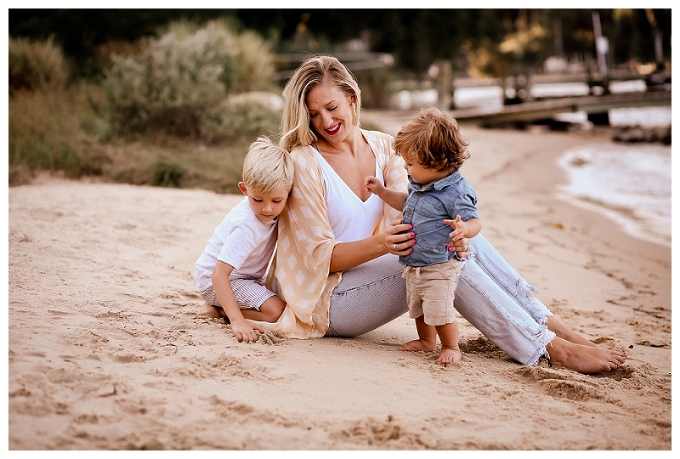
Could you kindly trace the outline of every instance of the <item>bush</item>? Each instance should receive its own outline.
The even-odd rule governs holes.
[[[259,135],[267,135],[274,140],[278,133],[283,102],[280,96],[272,93],[258,92],[251,92],[237,95],[225,100],[219,105],[207,112],[203,118],[201,126],[203,138],[210,143],[232,142],[237,139],[250,138],[255,138]]]
[[[9,69],[9,90],[11,95],[21,90],[36,91],[60,90],[64,88],[68,77],[68,68],[61,48],[56,46],[52,37],[48,38],[46,41],[34,42],[24,38],[15,38],[9,37],[8,65]]]
[[[122,132],[142,132],[150,128],[182,136],[203,138],[202,128],[206,114],[213,113],[222,105],[229,93],[268,85],[273,73],[273,67],[268,48],[262,39],[253,33],[234,34],[224,21],[213,21],[201,28],[187,22],[171,25],[159,39],[150,41],[147,48],[137,55],[128,57],[112,55],[112,67],[105,72],[104,86],[110,97],[113,124]]]
[[[273,90],[275,86],[273,79],[275,69],[271,52],[271,45],[263,40],[259,35],[251,31],[245,31],[234,38],[234,54],[233,58],[236,71],[234,86],[234,92],[240,93],[244,92],[263,91]]]
[[[388,68],[381,68],[356,71],[355,75],[362,91],[362,107],[372,109],[381,109],[388,108],[391,95],[390,89],[391,73]]]
[[[76,178],[85,175],[100,175],[106,158],[100,142],[101,138],[107,136],[109,131],[107,123],[92,111],[87,99],[89,88],[82,86],[55,92],[32,92],[22,91],[9,98],[9,157],[10,177],[24,177],[26,170],[63,170],[68,177]],[[11,184],[22,183],[22,179]]]
[[[166,187],[174,187],[179,188],[181,185],[182,179],[187,170],[184,167],[176,162],[165,158],[159,158],[153,168],[151,181],[151,185]]]

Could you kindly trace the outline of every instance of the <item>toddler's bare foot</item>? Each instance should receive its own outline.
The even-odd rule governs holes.
[[[416,339],[403,344],[400,348],[401,351],[421,351],[430,352],[436,350],[436,342],[432,342],[420,339]]]
[[[446,366],[448,364],[460,362],[462,359],[462,355],[461,351],[457,348],[451,348],[442,346],[439,357],[435,363]]]
[[[627,355],[624,351],[614,351],[604,348],[572,343],[561,338],[557,337],[548,345],[548,350],[551,364],[560,366],[583,373],[595,373],[612,371],[616,369],[626,361]]]
[[[224,310],[222,308],[218,308],[214,306],[205,303],[198,313],[198,316],[201,317],[213,318],[218,319],[223,316],[220,312]]]

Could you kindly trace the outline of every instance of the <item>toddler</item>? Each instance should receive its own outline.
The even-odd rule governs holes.
[[[446,365],[460,361],[462,357],[458,343],[458,325],[455,317],[454,294],[464,260],[449,249],[451,241],[477,236],[481,229],[481,222],[476,208],[477,198],[475,192],[458,170],[468,157],[467,143],[462,137],[457,122],[451,115],[432,107],[421,110],[415,119],[404,125],[395,138],[395,151],[404,158],[409,181],[408,193],[387,189],[376,177],[367,177],[365,182],[368,189],[392,207],[403,211],[403,223],[412,224],[417,241],[408,255],[400,257],[400,263],[405,265],[403,275],[406,281],[409,316],[415,319],[419,339],[403,344],[401,351],[435,351],[438,335],[442,345],[436,364]]]

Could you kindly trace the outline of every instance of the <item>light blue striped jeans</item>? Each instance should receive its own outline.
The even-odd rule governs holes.
[[[547,307],[529,294],[536,289],[529,284],[506,262],[489,242],[480,234],[470,241],[468,259],[463,267],[455,295],[454,306],[460,314],[486,337],[518,362],[527,365],[534,365],[546,352],[546,346],[556,336],[544,325],[551,313]],[[388,254],[344,272],[341,282],[332,293],[330,309],[330,327],[325,336],[354,337],[375,329],[407,312],[405,281],[401,276],[403,269],[396,255]]]

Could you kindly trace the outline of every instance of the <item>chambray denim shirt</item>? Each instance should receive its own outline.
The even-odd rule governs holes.
[[[477,197],[475,192],[467,180],[461,174],[459,170],[423,189],[409,177],[408,196],[403,211],[403,223],[413,225],[413,230],[417,243],[412,247],[414,251],[408,255],[398,257],[401,264],[417,267],[442,263],[447,261],[455,255],[456,251],[449,251],[446,244],[450,241],[449,234],[454,230],[449,226],[443,223],[443,219],[455,219],[458,214],[463,221],[479,217],[476,207]]]

